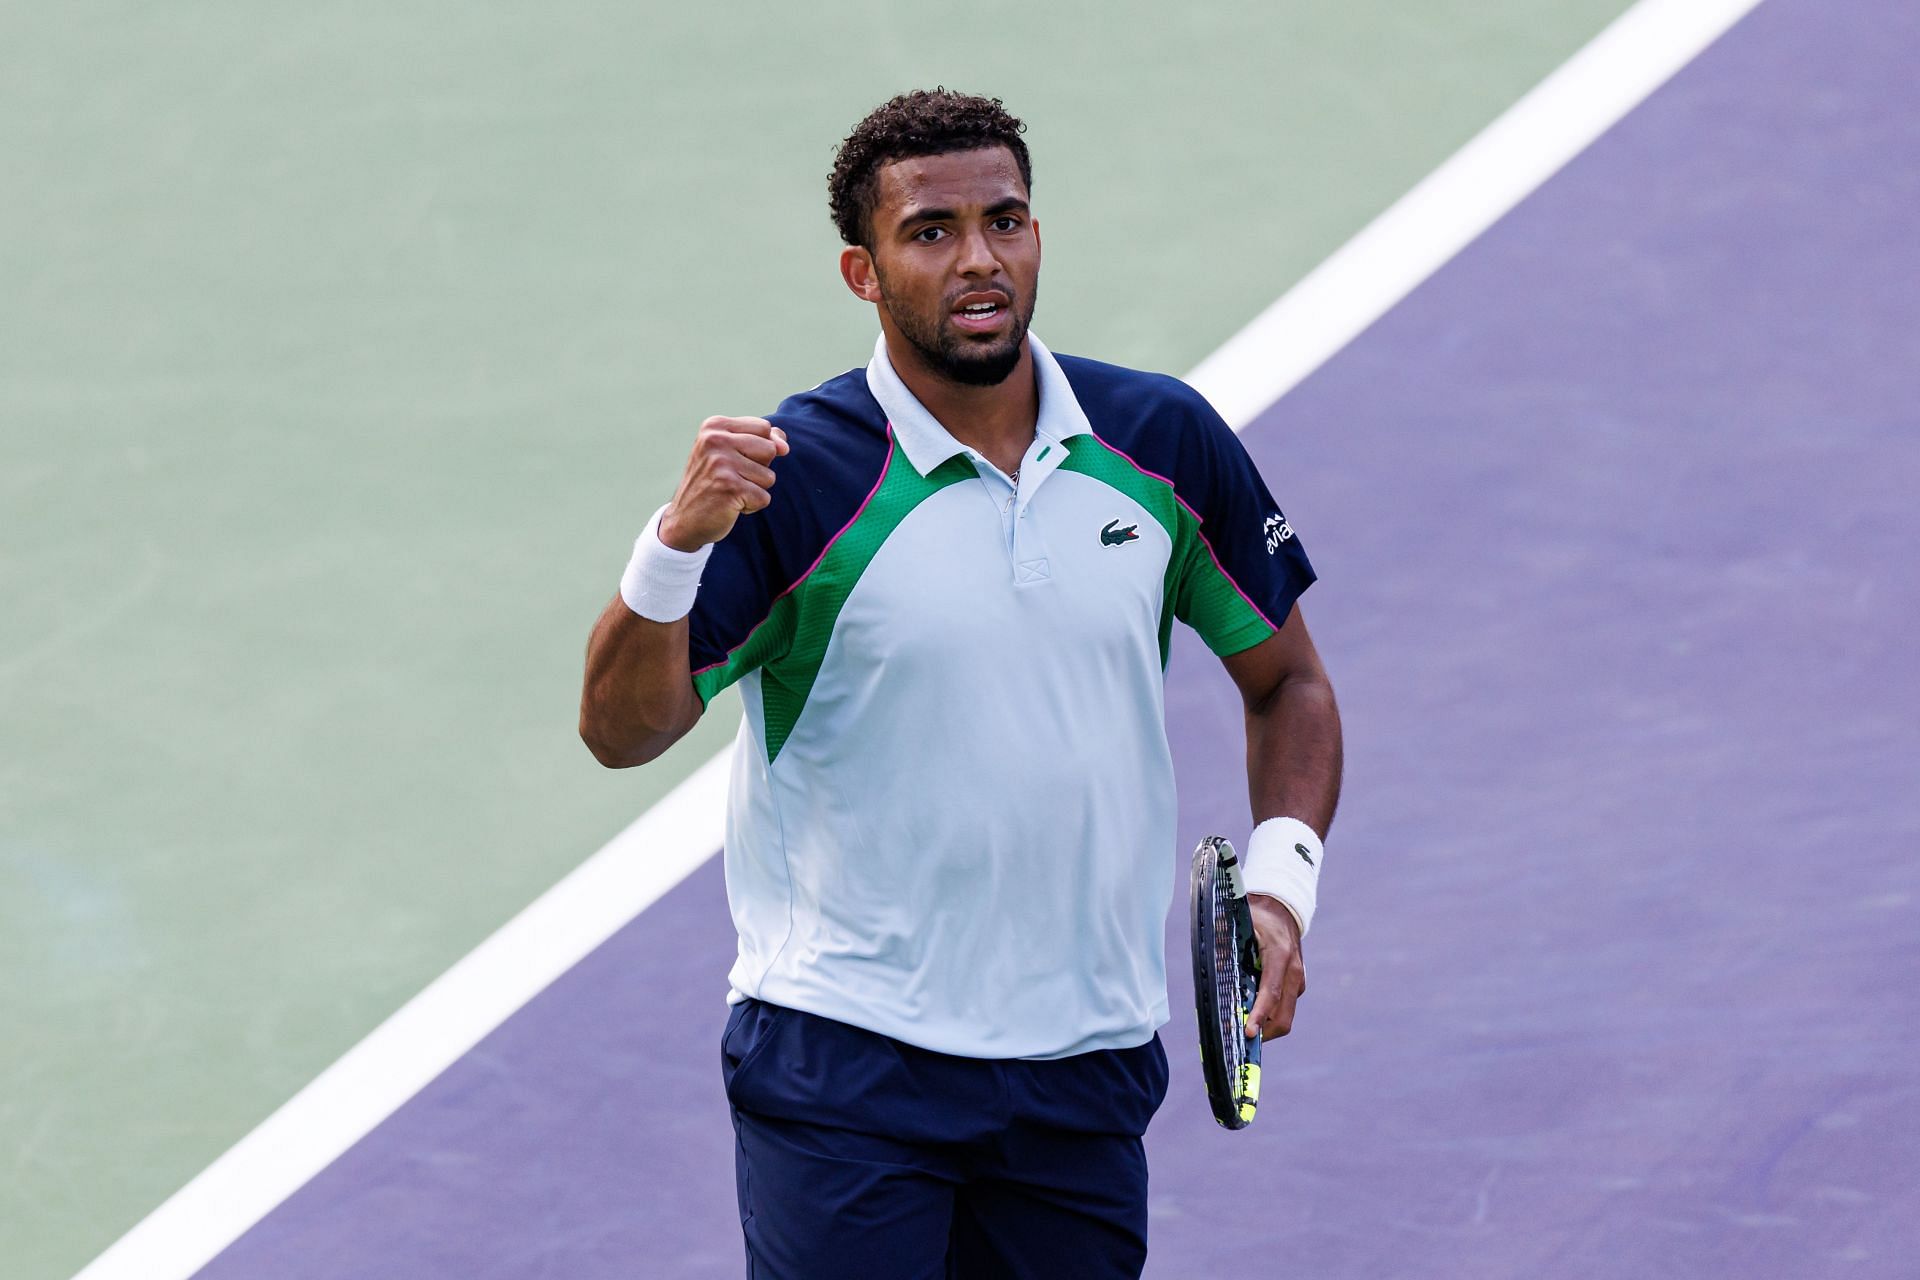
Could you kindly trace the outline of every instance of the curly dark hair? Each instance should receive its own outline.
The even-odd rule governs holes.
[[[1030,156],[1021,135],[1027,126],[1004,110],[1001,100],[960,93],[941,86],[931,91],[917,90],[894,97],[867,115],[840,144],[828,183],[830,214],[844,242],[872,248],[871,217],[877,200],[879,171],[887,164],[899,160],[1005,145],[1015,158],[1024,184],[1032,191]]]

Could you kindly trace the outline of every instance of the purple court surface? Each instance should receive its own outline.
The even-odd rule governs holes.
[[[1272,1047],[1260,1121],[1242,1135],[1216,1129],[1201,1100],[1178,912],[1173,928],[1173,1094],[1151,1130],[1153,1277],[1784,1277],[1920,1275],[1920,570],[1920,12],[1907,0],[1772,0],[1245,433],[1322,573],[1305,604],[1348,716],[1349,777],[1295,1036]],[[718,1047],[731,936],[716,862],[628,926],[202,1271],[207,1280],[732,1278],[743,1274]],[[1247,829],[1238,704],[1216,664],[1184,634],[1168,690],[1182,785],[1182,850],[1169,850],[1170,881],[1200,834]]]

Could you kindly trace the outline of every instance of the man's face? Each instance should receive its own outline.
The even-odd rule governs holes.
[[[982,386],[1002,383],[1019,364],[1024,338],[1035,307],[1041,251],[1037,224],[1030,215],[1027,190],[1011,151],[998,147],[897,161],[880,169],[872,225],[872,258],[882,312],[932,371],[957,383]]]

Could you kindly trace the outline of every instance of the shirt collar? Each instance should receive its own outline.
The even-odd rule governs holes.
[[[953,456],[970,452],[919,402],[897,374],[888,355],[884,333],[877,339],[874,355],[866,370],[867,386],[887,415],[896,440],[916,469],[924,476]],[[1038,391],[1036,434],[1056,443],[1078,434],[1092,432],[1088,420],[1058,362],[1035,334],[1026,334],[1036,374]]]

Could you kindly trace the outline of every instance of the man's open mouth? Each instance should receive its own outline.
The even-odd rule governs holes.
[[[973,332],[990,332],[1000,327],[1011,310],[1004,295],[976,296],[963,297],[952,313],[956,323],[962,329]]]

